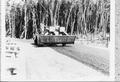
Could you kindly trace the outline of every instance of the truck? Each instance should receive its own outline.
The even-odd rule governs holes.
[[[68,35],[65,30],[65,27],[53,26],[48,27],[50,28],[42,29],[42,32],[41,33],[35,32],[33,36],[34,41],[35,45],[51,45],[58,44],[62,44],[62,46],[65,46],[67,44],[74,44],[76,36],[74,35]]]

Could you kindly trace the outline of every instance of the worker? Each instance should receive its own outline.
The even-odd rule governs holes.
[[[55,27],[54,26],[50,26],[49,29],[50,35],[55,35]]]
[[[55,28],[55,33],[54,31],[55,35],[59,35],[60,31],[60,26],[56,25]]]
[[[65,32],[65,27],[60,27],[60,35],[68,35],[66,31]]]
[[[48,26],[47,28],[46,26],[44,35],[49,35],[50,32]]]

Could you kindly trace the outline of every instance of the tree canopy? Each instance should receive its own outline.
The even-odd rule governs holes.
[[[83,35],[87,36],[89,33],[89,35],[102,34],[102,35],[105,39],[106,35],[106,34],[110,34],[110,0],[19,0],[19,2],[15,2],[18,0],[9,0],[7,1],[6,14],[6,36],[9,36],[17,38],[24,38],[29,39],[33,37],[33,32],[34,28],[40,29],[40,23],[44,23],[47,26],[53,26],[57,25],[65,27],[67,33],[71,35]]]

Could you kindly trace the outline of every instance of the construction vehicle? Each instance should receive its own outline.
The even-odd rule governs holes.
[[[36,45],[51,45],[58,44],[62,44],[62,46],[65,46],[67,44],[74,44],[76,36],[72,35],[68,35],[66,31],[65,32],[65,27],[53,26],[48,27],[50,28],[45,28],[45,26],[44,25],[40,25],[44,27],[41,27],[42,31],[41,29],[42,32],[41,33],[37,32],[35,32],[33,36],[34,42]]]

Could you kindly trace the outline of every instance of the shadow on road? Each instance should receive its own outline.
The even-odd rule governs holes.
[[[45,44],[37,45],[34,43],[32,43],[30,44],[37,48],[42,47],[71,47],[71,45],[62,46],[61,44]]]
[[[101,57],[99,56],[96,55],[98,54],[95,55],[88,52],[87,51],[83,52],[82,49],[77,49],[73,47],[75,46],[71,46],[71,47],[66,48],[68,47],[51,47],[51,48],[60,53],[73,59],[77,61],[81,62],[86,65],[93,68],[94,69],[101,72],[106,75],[109,75],[109,63],[108,62],[110,61],[107,61]]]

